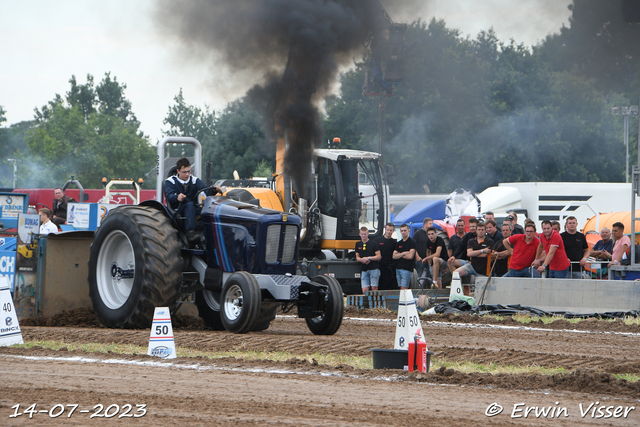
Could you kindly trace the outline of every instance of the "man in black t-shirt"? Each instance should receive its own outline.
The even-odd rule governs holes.
[[[467,254],[467,249],[469,240],[476,238],[476,228],[479,221],[475,218],[469,218],[469,225],[470,231],[465,234],[457,248],[452,256],[447,260],[448,266],[451,272],[452,273],[459,268],[464,265],[469,263],[469,258]]]
[[[424,271],[427,272],[426,276],[429,277],[429,270],[425,268],[426,261],[423,260],[427,255],[426,250],[427,244],[429,240],[427,233],[428,228],[433,226],[433,219],[428,217],[423,220],[423,227],[420,229],[415,231],[412,238],[416,244],[416,259],[415,268],[417,272],[418,276],[422,276]]]
[[[440,275],[443,270],[441,266],[446,264],[448,255],[446,245],[443,239],[437,235],[437,230],[433,227],[429,227],[427,233],[429,240],[427,244],[427,256],[425,258],[430,265],[432,270],[433,283],[438,289],[442,289],[442,281]]]
[[[457,270],[461,278],[462,276],[469,275],[486,275],[487,265],[487,257],[493,247],[494,243],[493,241],[485,236],[486,231],[484,223],[478,223],[476,230],[477,234],[476,238],[470,240],[468,244],[467,253],[470,259],[470,263],[464,265]]]
[[[456,233],[449,238],[448,257],[452,257],[456,250],[460,244],[465,234],[465,221],[462,219],[458,219],[456,225]]]
[[[379,245],[377,241],[370,240],[368,228],[363,226],[360,230],[361,241],[357,242],[355,248],[356,256],[356,260],[362,264],[361,283],[363,294],[367,292],[370,286],[372,291],[377,291],[380,276],[379,263],[381,256]]]
[[[511,251],[505,247],[503,240],[507,238],[511,236],[511,224],[502,224],[502,233],[503,239],[495,242],[494,243],[491,262],[494,263],[492,276],[497,277],[501,277],[509,271],[508,265],[511,254]]]
[[[398,287],[401,289],[409,289],[411,278],[414,268],[415,251],[416,245],[414,240],[409,237],[409,226],[406,224],[402,224],[400,228],[402,239],[397,242],[393,254],[393,259],[396,260],[396,276],[398,283]]]
[[[379,237],[377,241],[380,249],[381,257],[379,264],[381,274],[379,282],[379,290],[395,290],[398,288],[396,276],[395,261],[393,258],[393,253],[395,249],[396,240],[392,236],[395,230],[395,227],[393,223],[387,223],[385,226],[385,231],[383,236]]]
[[[590,251],[585,235],[582,233],[577,231],[577,219],[573,216],[569,216],[566,221],[565,226],[566,231],[560,234],[563,240],[566,254],[571,262],[571,266],[570,269],[572,278],[579,279],[582,277],[582,268],[585,264]]]

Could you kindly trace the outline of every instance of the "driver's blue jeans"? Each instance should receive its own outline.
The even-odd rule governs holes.
[[[195,230],[196,226],[196,216],[200,214],[202,208],[196,208],[193,201],[187,201],[181,203],[177,210],[177,211],[181,216],[185,217],[185,231]]]

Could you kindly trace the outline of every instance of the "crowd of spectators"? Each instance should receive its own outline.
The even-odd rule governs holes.
[[[559,221],[542,220],[542,229],[539,233],[533,220],[524,219],[524,227],[518,224],[517,212],[510,212],[499,228],[493,213],[487,212],[482,219],[469,218],[467,233],[465,220],[460,219],[456,222],[455,233],[449,237],[448,246],[438,233],[431,218],[425,218],[422,227],[410,238],[410,227],[406,224],[400,225],[401,239],[397,241],[392,237],[396,227],[391,223],[386,225],[384,235],[375,241],[369,240],[366,227],[361,230],[361,240],[356,246],[357,260],[363,264],[362,273],[362,290],[378,290],[378,281],[390,285],[384,289],[408,289],[414,268],[423,283],[434,288],[442,288],[444,274],[458,272],[460,277],[469,276],[524,277],[540,278],[543,274],[550,278],[582,278],[585,267],[595,263],[604,267],[626,263],[628,250],[631,243],[629,237],[624,235],[624,225],[617,221],[611,229],[604,227],[600,232],[600,240],[590,249],[585,235],[579,231],[576,217],[570,216],[566,220],[563,232]],[[377,273],[370,273],[372,269],[378,269]]]

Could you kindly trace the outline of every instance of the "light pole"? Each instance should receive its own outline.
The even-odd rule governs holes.
[[[612,107],[612,114],[615,116],[622,115],[624,118],[624,141],[626,148],[626,183],[629,183],[629,157],[628,134],[629,130],[628,123],[629,116],[638,116],[638,106],[630,106],[628,107]]]

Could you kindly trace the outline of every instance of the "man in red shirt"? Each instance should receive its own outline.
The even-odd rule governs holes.
[[[536,236],[536,231],[535,224],[530,224],[525,225],[525,234],[516,234],[504,239],[503,243],[506,249],[513,247],[513,254],[512,254],[508,272],[502,277],[541,277],[540,273],[535,269],[531,267],[536,257],[537,251],[541,241]]]
[[[570,262],[566,254],[563,241],[559,233],[552,229],[550,221],[546,220],[542,222],[542,228],[543,232],[540,236],[541,241],[536,254],[536,259],[533,266],[537,269],[539,273],[543,272],[548,265],[549,268],[549,278],[570,278],[569,270]]]

